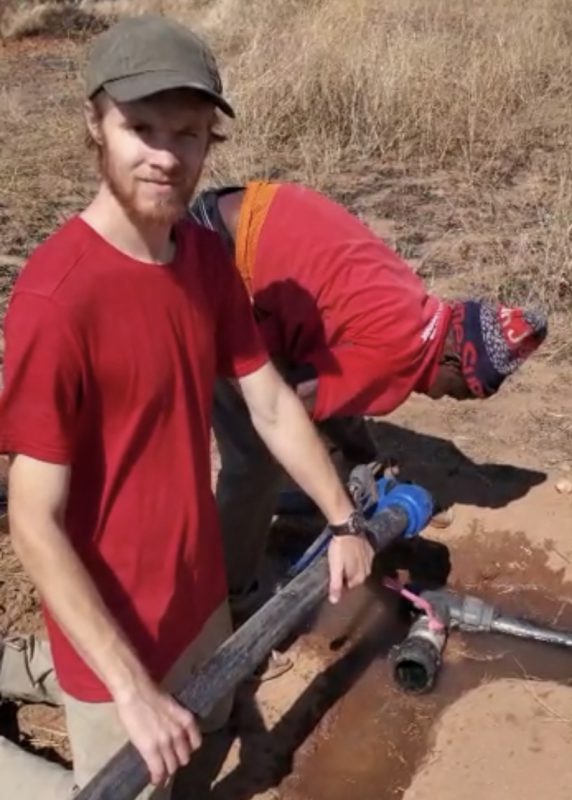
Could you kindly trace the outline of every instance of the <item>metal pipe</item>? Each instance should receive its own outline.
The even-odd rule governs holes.
[[[406,638],[391,649],[388,661],[395,681],[400,688],[409,693],[424,693],[433,689],[442,661],[442,654],[447,640],[450,618],[446,594],[434,592],[430,602],[430,613],[422,613],[418,614]],[[414,602],[413,605],[417,611],[421,605]],[[410,599],[407,594],[403,593],[406,599]],[[423,595],[419,599],[426,600]]]
[[[547,644],[572,648],[572,632],[559,631],[521,619],[503,615],[499,615],[494,618],[491,626],[491,630],[497,633],[528,639]]]
[[[420,615],[413,624],[406,638],[390,650],[388,661],[396,684],[403,690],[409,693],[419,694],[430,691],[433,687],[438,673],[441,666],[442,654],[447,638],[447,630],[445,626],[438,630],[432,629],[430,619],[425,615]]]
[[[477,597],[469,595],[459,595],[448,590],[424,591],[421,596],[432,604],[446,605],[449,611],[451,626],[469,632],[494,632],[532,640],[557,646],[572,647],[572,632],[560,631],[525,620],[503,614],[491,604]]]
[[[426,614],[421,614],[414,622],[407,637],[390,651],[389,664],[396,684],[404,691],[411,693],[429,692],[434,686],[442,661],[442,652],[446,642],[448,629],[455,628],[468,632],[497,633],[563,647],[572,647],[572,632],[560,631],[525,620],[501,614],[494,606],[475,596],[457,594],[447,590],[429,590],[421,593],[420,597],[429,603],[435,616],[443,623],[442,630],[431,627],[431,621]]]

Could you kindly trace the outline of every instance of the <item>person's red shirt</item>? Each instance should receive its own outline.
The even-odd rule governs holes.
[[[427,292],[423,282],[404,261],[346,209],[320,194],[297,184],[248,183],[241,209],[237,239],[237,264],[252,294],[261,332],[271,354],[293,365],[312,364],[318,372],[318,390],[313,416],[318,420],[337,415],[387,414],[401,404],[413,391],[426,391],[434,378],[451,314],[448,306]]]
[[[72,467],[66,530],[107,604],[153,676],[159,681],[227,595],[216,507],[211,489],[209,442],[213,387],[216,375],[243,376],[265,364],[267,357],[255,328],[248,297],[217,236],[188,221],[176,226],[176,255],[172,263],[163,266],[139,262],[115,250],[80,218],[74,218],[36,250],[17,282],[6,319],[5,384],[0,400],[0,450]],[[106,688],[82,660],[48,612],[47,619],[57,673],[64,690],[82,700],[97,701],[110,699]]]

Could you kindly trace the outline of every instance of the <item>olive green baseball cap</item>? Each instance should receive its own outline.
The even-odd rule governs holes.
[[[143,15],[122,20],[97,37],[91,51],[86,70],[86,87],[88,99],[92,97],[102,88],[117,102],[128,102],[139,100],[165,90],[180,88],[189,88],[200,92],[206,96],[229,117],[234,117],[235,113],[222,94],[222,82],[213,53],[205,42],[187,28],[172,20],[157,15]]]

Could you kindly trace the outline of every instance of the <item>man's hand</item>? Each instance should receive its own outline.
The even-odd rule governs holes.
[[[118,714],[130,740],[145,761],[150,774],[151,783],[162,786],[179,768],[188,764],[192,753],[200,747],[202,738],[196,721],[192,713],[181,706],[168,694],[149,681],[147,684],[114,697]]]
[[[344,588],[353,588],[363,583],[371,572],[374,555],[374,551],[363,535],[346,535],[333,538],[329,546],[328,555],[330,574],[329,599],[332,604],[339,602]]]

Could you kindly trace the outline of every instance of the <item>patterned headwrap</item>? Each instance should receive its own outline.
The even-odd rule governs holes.
[[[495,394],[506,377],[514,372],[542,342],[547,334],[547,321],[545,315],[538,311],[510,308],[485,302],[472,300],[453,304],[451,323],[462,364],[462,372],[470,391],[477,397],[485,398]]]

